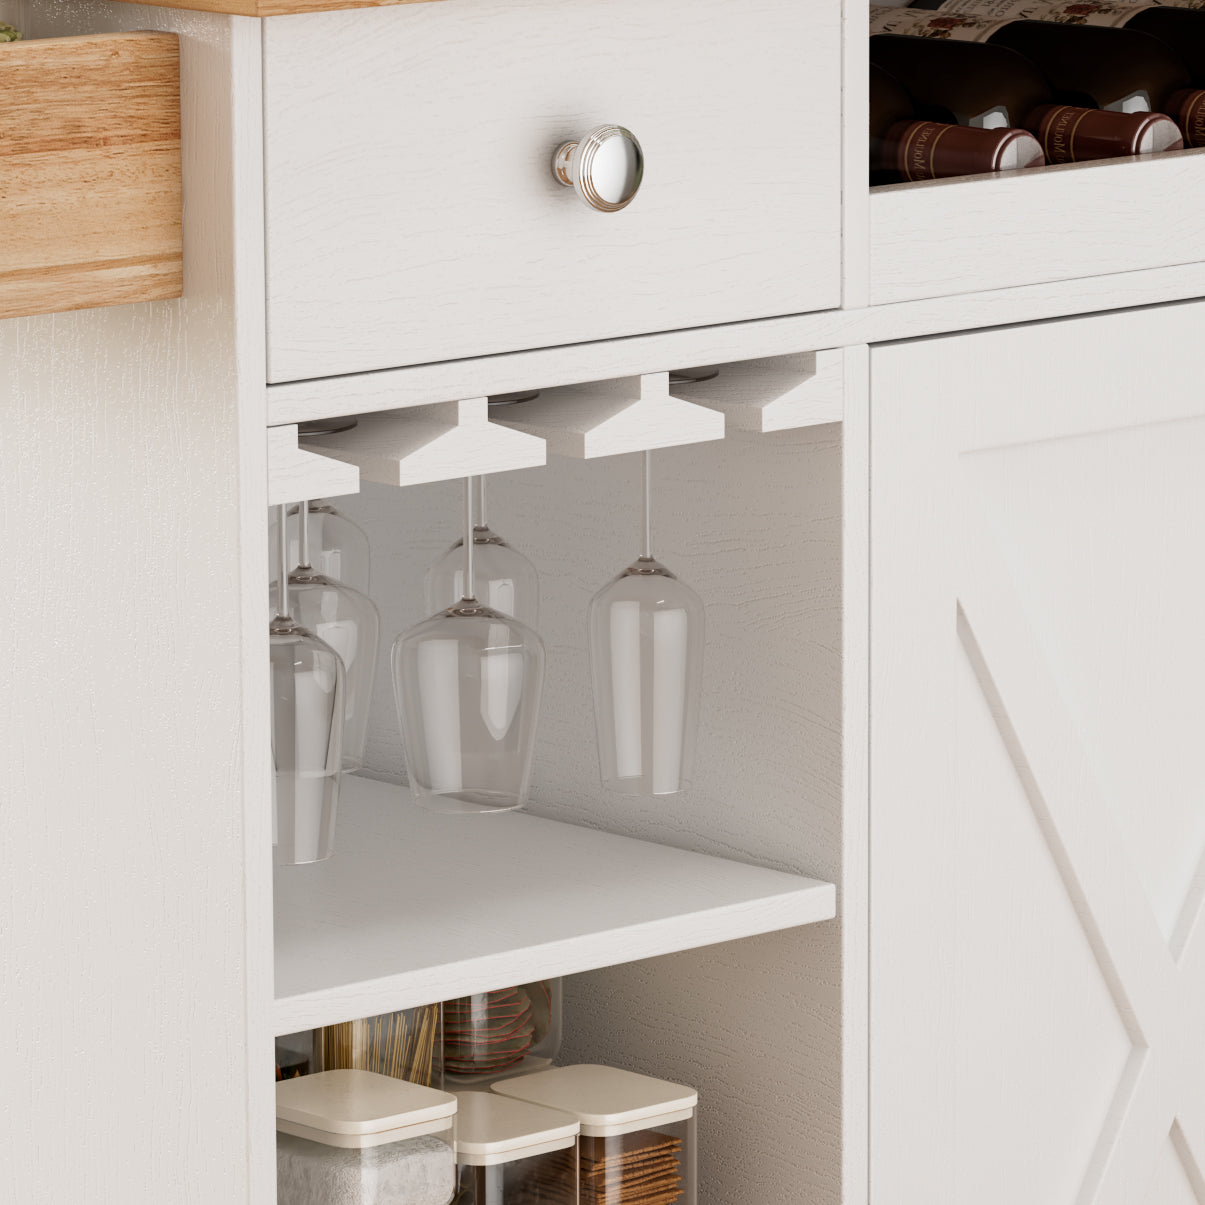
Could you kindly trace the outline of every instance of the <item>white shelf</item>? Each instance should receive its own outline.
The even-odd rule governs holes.
[[[345,780],[338,821],[337,852],[328,863],[276,870],[275,1032],[285,1033],[540,978],[569,974],[829,919],[835,915],[835,887],[828,883],[517,813],[488,816],[441,816],[416,807],[405,788],[353,777]]]

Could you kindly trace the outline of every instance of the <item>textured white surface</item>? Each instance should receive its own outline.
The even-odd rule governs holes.
[[[865,680],[864,615],[851,591],[851,665],[842,668],[842,491],[866,499],[864,447],[844,469],[837,426],[763,436],[734,432],[725,440],[653,453],[654,552],[702,596],[708,608],[708,638],[697,771],[689,793],[650,801],[609,795],[599,787],[585,641],[585,610],[591,596],[639,550],[640,456],[577,462],[554,457],[544,469],[504,475],[489,484],[490,523],[536,564],[541,576],[541,631],[548,649],[548,676],[534,780],[532,811],[659,842],[836,881],[844,874],[842,676]],[[700,1089],[702,1199],[714,1205],[760,1205],[765,1201],[834,1205],[841,1201],[843,1094],[851,1100],[855,1169],[865,1156],[856,1041],[864,1026],[864,930],[854,928],[850,966],[843,968],[842,920],[610,968],[567,980],[564,1061],[613,1063]],[[457,537],[458,487],[448,484],[398,492],[370,485],[344,509],[368,531],[374,550],[373,581],[386,637],[423,617],[422,572]],[[375,772],[400,777],[403,767],[387,673],[377,689],[367,757]],[[842,977],[853,975],[850,1031],[856,1037],[849,1092],[843,1086]],[[852,579],[865,575],[865,522],[855,505],[847,513]],[[848,858],[855,874],[865,874],[859,832],[865,780],[852,781],[854,819]],[[851,705],[859,720],[849,755],[855,769],[865,733],[854,688]],[[448,892],[457,891],[455,860],[447,863]],[[851,903],[858,911],[864,889],[855,878]]]
[[[281,1034],[491,989],[504,982],[526,982],[726,939],[827,919],[835,914],[834,888],[824,883],[520,814],[479,817],[448,816],[419,809],[402,787],[348,777],[341,793],[336,853],[327,863],[277,870],[275,1027]]]
[[[870,302],[879,304],[1139,270],[1205,259],[1205,213],[1190,201],[1205,183],[1205,149],[1097,163],[1072,164],[986,176],[876,188],[870,198]]]
[[[1047,1202],[1051,1205],[1108,1205],[1205,1199],[1205,1066],[1198,1020],[1205,1010],[1205,818],[1202,808],[1205,642],[1198,603],[1205,581],[1197,551],[1204,499],[1205,405],[1189,347],[1198,336],[1205,305],[1188,304],[893,346],[872,351],[872,600],[871,1171],[875,1205],[923,1199],[942,1205]]]
[[[275,385],[268,387],[270,422],[283,424],[321,417],[442,402],[452,399],[555,386],[723,362],[799,354],[809,349],[848,346],[982,327],[1205,296],[1205,262],[1190,262],[1183,265],[885,305],[587,343],[369,373]],[[1200,256],[1199,244],[1187,246],[1186,256]]]
[[[267,429],[268,489],[267,501],[269,506],[293,503],[304,500],[345,495],[359,491],[359,470],[354,466],[319,455],[298,445],[298,430],[296,424]]]
[[[293,17],[265,25],[270,380],[292,380],[836,306],[840,298],[840,9],[830,0],[624,0],[571,4],[558,0],[459,0]],[[620,213],[596,213],[555,181],[550,166],[557,146],[609,121],[631,128],[644,147],[645,180],[635,201]],[[801,128],[807,130],[806,153],[790,152]]]
[[[496,422],[545,439],[552,454],[584,459],[669,447],[723,438],[724,417],[670,395],[666,372],[543,391],[537,399],[498,408]]]
[[[262,257],[257,208],[244,203],[245,226],[233,220],[236,199],[253,197],[260,135],[255,110],[239,105],[258,90],[258,23],[132,5],[46,1],[27,6],[24,28],[31,36],[151,26],[180,32],[183,76],[186,295],[185,299],[0,323],[0,520],[12,571],[0,608],[9,636],[1,710],[0,1011],[11,1036],[0,1086],[0,1197],[37,1205],[83,1202],[268,1203],[273,1195],[272,1062],[268,1018],[270,953],[267,710],[263,617],[265,451],[263,406]]]
[[[357,466],[365,480],[389,485],[406,486],[544,465],[547,456],[543,440],[489,421],[488,402],[484,396],[441,404],[360,416],[352,430],[307,438],[304,445],[328,457]]]
[[[844,348],[718,365],[719,375],[709,380],[674,386],[675,395],[696,404],[716,409],[725,415],[727,427],[763,433],[842,421],[845,376]]]

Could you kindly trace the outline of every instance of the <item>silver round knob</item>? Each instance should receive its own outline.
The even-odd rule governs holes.
[[[600,212],[615,212],[624,208],[633,200],[642,183],[644,160],[640,143],[630,131],[618,125],[603,125],[591,131],[578,142],[565,142],[556,152],[553,163],[553,174],[562,185],[574,188],[581,200]]]

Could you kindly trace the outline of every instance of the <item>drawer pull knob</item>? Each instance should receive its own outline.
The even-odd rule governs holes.
[[[643,153],[639,142],[629,130],[617,125],[604,125],[594,129],[579,141],[563,143],[556,152],[553,163],[553,174],[562,185],[574,188],[581,200],[594,209],[603,212],[615,212],[624,208],[633,200],[641,185],[643,174]]]

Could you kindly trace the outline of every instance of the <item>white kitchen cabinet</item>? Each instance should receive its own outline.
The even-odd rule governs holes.
[[[1205,1064],[1199,1026],[1205,1007],[1205,930],[1199,922],[1205,890],[1205,693],[1205,626],[1200,622],[1201,518],[1205,511],[1205,402],[1191,348],[1205,322],[1205,304],[1193,303],[883,346],[871,352],[871,898],[870,1140],[872,1205],[1041,1202],[1045,1205],[1197,1205],[1205,1162]]]
[[[1205,295],[1192,186],[1202,155],[866,194],[864,8],[821,5],[458,1],[263,21],[91,0],[0,0],[0,14],[40,36],[152,26],[182,35],[186,295],[177,301],[0,322],[0,472],[9,568],[0,849],[0,1003],[14,1052],[0,1086],[0,1173],[22,1201],[273,1205],[272,1037],[289,1028],[564,970],[568,1058],[616,1061],[699,1086],[704,1205],[1200,1204],[1201,1077],[1191,1030],[1201,1010],[1199,741],[1201,661],[1194,554],[1201,411],[1194,369],[1201,306],[1160,304]],[[444,449],[481,431],[479,398],[525,387],[626,401],[621,383],[707,363],[723,363],[733,394],[683,393],[726,410],[725,439],[659,428],[655,473],[655,546],[708,603],[710,631],[698,777],[689,795],[643,805],[597,786],[584,640],[585,602],[635,551],[635,458],[562,459],[500,475],[490,491],[497,527],[541,565],[550,667],[532,817],[514,817],[496,847],[553,867],[543,894],[509,898],[479,829],[460,851],[485,886],[462,890],[443,826],[411,815],[396,783],[356,783],[346,799],[344,858],[272,892],[264,616],[266,499],[356,489],[341,505],[369,529],[386,640],[417,616],[422,569],[456,537],[454,458],[399,467],[431,426]],[[629,120],[606,104],[610,80],[622,80],[651,148],[646,208],[594,215],[543,176],[543,152],[587,121]],[[352,412],[395,439],[387,454],[319,461],[297,446],[295,422]],[[386,676],[378,677],[368,765],[395,780],[403,768]],[[706,173],[696,152],[711,120],[745,171]],[[484,136],[501,200],[460,187]],[[609,54],[563,62],[539,53],[590,33]],[[606,17],[622,11],[643,34],[623,59]],[[455,46],[383,37],[402,28],[458,30]],[[405,151],[374,175],[366,135]],[[581,85],[573,106],[538,94],[543,81]],[[606,903],[616,863],[632,870],[620,907]],[[1098,317],[1010,327],[1019,320],[1110,310]]]

